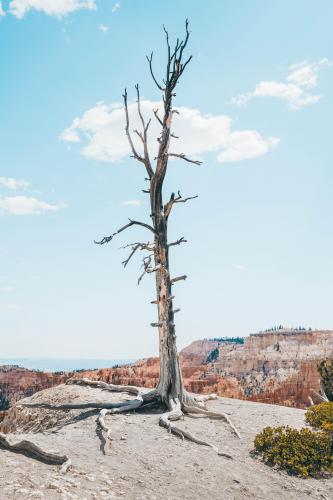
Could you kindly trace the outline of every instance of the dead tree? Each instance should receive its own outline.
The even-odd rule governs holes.
[[[157,305],[158,321],[150,324],[159,331],[159,348],[160,370],[159,382],[154,392],[143,397],[142,405],[146,399],[156,398],[170,410],[161,419],[161,424],[170,429],[176,431],[169,421],[182,417],[183,412],[205,412],[201,401],[189,394],[184,387],[176,344],[174,297],[173,288],[178,281],[185,280],[187,275],[172,278],[169,263],[169,251],[171,247],[185,243],[185,239],[181,238],[174,242],[168,242],[168,222],[175,205],[188,202],[198,196],[183,197],[180,193],[172,193],[166,204],[163,199],[163,186],[170,158],[177,158],[200,166],[200,161],[188,157],[185,153],[179,154],[170,150],[170,140],[177,137],[172,133],[173,115],[179,112],[172,107],[176,89],[185,70],[193,56],[184,57],[190,34],[186,20],[186,33],[183,41],[178,39],[173,49],[170,44],[168,31],[164,28],[167,48],[167,58],[165,78],[159,83],[153,68],[153,52],[147,59],[151,75],[163,98],[163,109],[161,117],[156,109],[154,115],[160,126],[157,157],[152,161],[148,143],[148,135],[151,119],[147,121],[142,113],[139,86],[135,85],[136,91],[137,112],[141,123],[141,130],[133,130],[139,138],[142,146],[140,152],[135,145],[132,137],[128,105],[128,97],[126,88],[123,95],[126,123],[125,130],[134,160],[143,164],[149,185],[147,192],[150,198],[151,222],[147,223],[132,220],[110,236],[105,237],[97,243],[102,245],[109,242],[118,234],[135,225],[140,226],[148,232],[152,239],[149,243],[137,242],[133,244],[129,256],[123,263],[125,267],[138,249],[146,251],[147,255],[143,259],[143,273],[138,280],[140,281],[145,273],[155,274],[156,286],[156,299],[152,302]],[[180,430],[177,434],[183,434]]]
[[[171,48],[168,31],[164,27],[167,49],[167,58],[165,78],[160,83],[155,75],[153,67],[153,52],[147,58],[151,75],[163,98],[163,116],[159,115],[158,110],[154,110],[154,116],[160,126],[157,158],[151,159],[148,144],[148,135],[151,119],[147,121],[142,114],[139,86],[135,85],[136,93],[137,111],[141,125],[141,130],[134,130],[141,143],[141,150],[135,146],[130,125],[127,89],[123,94],[125,117],[125,130],[129,143],[133,158],[143,165],[149,186],[146,191],[150,199],[150,222],[132,220],[110,235],[94,243],[101,245],[111,242],[115,236],[134,226],[138,226],[147,232],[152,240],[148,242],[136,242],[125,247],[131,247],[129,255],[123,262],[125,268],[138,250],[147,252],[143,259],[143,272],[139,278],[139,283],[145,274],[154,274],[156,282],[156,299],[151,302],[157,305],[158,318],[156,322],[151,323],[152,327],[157,327],[159,334],[159,348],[160,370],[159,382],[154,390],[146,393],[135,387],[129,386],[118,386],[99,381],[84,379],[71,379],[67,383],[97,387],[109,391],[126,392],[137,397],[126,402],[105,404],[96,402],[78,404],[52,405],[53,409],[63,410],[83,408],[93,408],[99,411],[98,424],[110,437],[110,430],[104,418],[109,414],[115,414],[149,406],[156,401],[168,410],[160,416],[160,425],[182,438],[213,448],[218,454],[231,458],[228,454],[220,452],[214,445],[195,437],[172,423],[182,417],[184,413],[202,415],[222,420],[228,423],[236,435],[240,437],[238,432],[226,414],[210,411],[205,406],[205,401],[216,398],[216,395],[196,396],[188,393],[184,387],[176,342],[175,316],[173,287],[180,281],[186,279],[186,275],[173,277],[170,272],[169,261],[169,249],[187,242],[183,237],[174,242],[168,242],[168,225],[169,219],[176,205],[192,200],[198,196],[183,197],[180,193],[172,193],[167,202],[163,201],[163,186],[170,158],[177,158],[200,166],[200,161],[190,158],[184,153],[179,154],[170,150],[170,138],[177,138],[172,132],[173,115],[179,112],[173,108],[176,87],[193,56],[186,58],[184,54],[190,35],[186,19],[184,40],[177,39],[176,44]]]
[[[169,250],[171,246],[179,245],[187,241],[182,238],[170,244],[168,240],[168,221],[174,206],[178,203],[184,203],[194,198],[194,196],[183,198],[180,193],[176,194],[172,193],[168,202],[164,204],[163,197],[163,185],[167,171],[170,157],[176,157],[199,165],[200,161],[190,159],[184,154],[177,154],[170,151],[170,137],[175,137],[171,130],[173,114],[177,112],[173,107],[173,100],[176,88],[184,71],[191,60],[192,56],[184,60],[184,54],[189,38],[188,21],[186,21],[186,33],[185,40],[177,41],[175,46],[172,50],[169,40],[169,35],[165,28],[167,55],[166,76],[162,83],[158,81],[153,68],[153,53],[147,57],[151,75],[157,87],[163,96],[163,116],[159,116],[158,110],[153,111],[161,129],[158,139],[158,153],[156,158],[152,161],[149,150],[148,141],[148,135],[151,119],[147,121],[142,114],[139,86],[135,85],[136,91],[137,110],[142,128],[133,132],[139,137],[143,150],[138,151],[132,138],[128,106],[128,97],[126,88],[123,95],[126,123],[125,131],[129,142],[133,158],[144,166],[149,184],[148,194],[150,198],[151,222],[147,223],[132,220],[110,236],[105,237],[97,243],[102,245],[109,242],[119,233],[126,230],[135,225],[140,226],[149,232],[153,240],[149,243],[133,243],[129,257],[123,263],[125,267],[138,249],[148,252],[143,259],[143,272],[138,281],[147,273],[155,274],[156,282],[156,299],[152,302],[157,304],[158,316],[158,321],[150,324],[158,329],[159,336],[160,377],[154,394],[174,412],[181,412],[182,407],[189,404],[192,400],[184,389],[176,344],[175,321],[173,286],[180,280],[186,280],[185,276],[171,278],[169,264]]]

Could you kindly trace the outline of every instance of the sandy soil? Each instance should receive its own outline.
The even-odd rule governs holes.
[[[14,435],[17,440],[23,437],[30,439],[46,449],[69,455],[73,463],[72,469],[65,475],[60,474],[58,467],[46,465],[20,455],[0,450],[0,500],[31,499],[124,499],[128,500],[221,499],[329,499],[333,498],[333,479],[303,479],[292,477],[272,469],[250,455],[255,434],[265,426],[283,424],[300,427],[304,425],[304,412],[301,410],[223,398],[208,403],[209,408],[226,412],[232,419],[242,434],[241,440],[234,436],[226,424],[204,418],[187,418],[179,424],[191,432],[214,443],[234,457],[232,461],[216,455],[212,449],[181,440],[169,434],[158,425],[158,412],[142,412],[107,417],[112,429],[113,439],[110,446],[96,430],[96,416],[86,411],[57,412],[46,410],[32,410],[27,423],[23,424],[19,417],[18,429],[25,432]],[[28,402],[57,402],[119,400],[120,395],[107,393],[94,388],[74,386],[61,386],[36,393]],[[33,428],[40,431],[33,434],[27,432]]]

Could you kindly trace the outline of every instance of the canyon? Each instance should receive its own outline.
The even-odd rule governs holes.
[[[324,359],[333,359],[333,330],[294,330],[281,328],[276,330],[262,333],[251,334],[243,339],[208,339],[194,341],[180,352],[180,357],[185,385],[189,391],[203,394],[213,392],[226,397],[303,408],[309,404],[309,398],[312,389],[318,391],[320,387],[320,378],[317,366]],[[71,377],[85,377],[117,384],[135,385],[143,387],[155,387],[159,374],[159,358],[146,358],[129,365],[92,370],[63,373],[46,373],[13,366],[0,366],[0,410],[5,411],[13,402],[46,388],[61,384]]]
[[[11,404],[24,397],[30,396],[38,391],[58,385],[66,381],[69,375],[64,373],[48,373],[40,371],[30,370],[22,367],[10,365],[2,365],[0,368],[0,419],[1,417],[1,413],[8,409]]]

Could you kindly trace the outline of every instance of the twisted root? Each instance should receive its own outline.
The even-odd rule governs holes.
[[[234,458],[229,454],[222,452],[213,444],[200,439],[172,424],[171,421],[179,420],[184,414],[199,414],[208,417],[220,419],[224,420],[230,426],[237,437],[240,438],[239,432],[226,414],[210,411],[208,411],[204,403],[210,400],[217,400],[217,394],[212,394],[200,396],[193,396],[185,391],[182,399],[182,403],[177,399],[170,398],[168,406],[169,406],[170,410],[162,415],[159,422],[161,426],[167,428],[169,432],[179,436],[182,439],[186,439],[200,445],[207,446],[213,449],[219,455],[231,459]]]
[[[231,428],[236,436],[240,439],[241,437],[239,432],[230,419],[225,413],[221,412],[217,412],[211,411],[204,409],[199,408],[195,406],[191,406],[183,405],[183,409],[185,413],[194,414],[199,414],[206,417],[210,417],[211,418],[224,420],[227,424],[228,423]]]
[[[84,378],[80,379],[71,378],[65,384],[78,385],[99,388],[106,391],[115,392],[125,392],[136,397],[132,399],[115,403],[101,403],[97,402],[57,404],[41,403],[22,403],[22,406],[33,408],[45,408],[55,410],[92,409],[96,411],[100,410],[97,419],[98,428],[105,432],[107,438],[111,441],[111,430],[104,420],[106,416],[132,411],[146,406],[148,407],[157,402],[167,404],[168,410],[159,417],[159,424],[170,432],[183,440],[186,439],[197,444],[212,448],[218,455],[230,459],[234,458],[229,454],[220,451],[215,445],[204,440],[199,439],[188,432],[171,423],[180,419],[186,414],[197,415],[222,420],[228,424],[236,436],[240,439],[240,434],[228,416],[222,412],[209,411],[205,405],[206,401],[217,399],[215,394],[196,396],[192,395],[184,390],[181,399],[170,397],[167,402],[161,400],[160,392],[155,389],[145,394],[140,388],[133,386],[124,386],[111,384],[101,381],[96,381]],[[39,460],[52,464],[62,464],[61,471],[66,472],[71,464],[67,456],[60,456],[45,452],[31,442],[27,441],[11,445],[5,437],[0,434],[0,446],[10,450],[25,454]]]

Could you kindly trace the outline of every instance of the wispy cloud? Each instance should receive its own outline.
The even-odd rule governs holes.
[[[237,264],[236,266],[235,264],[235,269],[239,271],[243,271],[246,270],[246,266],[242,264]]]
[[[143,205],[144,203],[144,202],[140,200],[135,199],[133,200],[127,200],[122,202],[122,205],[128,206],[132,206],[139,207]]]
[[[2,187],[13,190],[20,188],[27,189],[25,188],[29,187],[30,183],[26,181],[21,179],[19,180],[14,178],[4,177],[0,177],[0,187]]]
[[[112,12],[116,12],[120,7],[120,2],[118,1],[113,5],[112,10]]]
[[[225,115],[204,115],[199,110],[187,107],[178,107],[179,115],[174,115],[173,128],[175,134],[181,139],[171,140],[172,151],[176,153],[186,153],[193,158],[197,158],[206,153],[211,152],[216,154],[217,161],[221,163],[239,161],[258,157],[265,154],[278,145],[280,139],[273,137],[264,137],[256,130],[233,130],[231,119]],[[74,119],[71,125],[62,132],[60,139],[67,142],[78,143],[85,140],[85,144],[81,150],[82,154],[89,158],[115,163],[129,156],[130,152],[127,138],[123,132],[124,112],[119,104],[108,105],[100,101],[93,108],[89,109],[80,117]],[[155,139],[159,134],[159,124],[154,120],[149,131],[149,137],[154,140],[149,143],[152,158],[156,156],[158,144]],[[162,109],[162,103],[145,100],[140,104],[145,117],[152,117],[154,109]],[[129,104],[129,112],[132,129],[140,129],[140,124],[137,114],[137,106],[134,102]],[[132,137],[138,150],[141,146],[137,137]]]
[[[5,16],[6,15],[4,10],[3,9],[2,1],[0,1],[0,18]]]
[[[62,203],[55,204],[51,204],[34,197],[21,195],[14,196],[0,196],[0,214],[5,213],[15,215],[38,215],[47,212],[53,212],[61,209],[66,208],[66,204]],[[6,177],[0,177],[0,188],[2,187],[11,190],[25,189],[29,187],[30,183],[24,180]],[[33,192],[38,193],[38,190]]]
[[[312,64],[306,61],[291,65],[288,74],[283,81],[262,81],[256,85],[254,91],[241,94],[236,97],[232,98],[231,103],[240,106],[245,106],[251,100],[257,97],[268,97],[275,98],[286,101],[291,109],[299,109],[309,105],[317,103],[321,96],[310,91],[318,86],[318,74],[320,69],[325,66],[331,66],[332,64],[327,58],[323,58],[316,63]]]
[[[98,27],[99,30],[104,33],[108,32],[109,28],[108,26],[103,24],[99,24]]]
[[[95,0],[11,0],[9,4],[9,12],[21,20],[30,10],[34,10],[39,11],[51,16],[59,17],[63,17],[75,11],[82,9],[95,10],[96,6]]]
[[[0,197],[0,211],[8,214],[17,215],[39,215],[46,212],[55,212],[61,209],[65,208],[66,205],[62,204],[50,204],[46,202],[33,197],[19,196],[14,196],[10,197]]]

